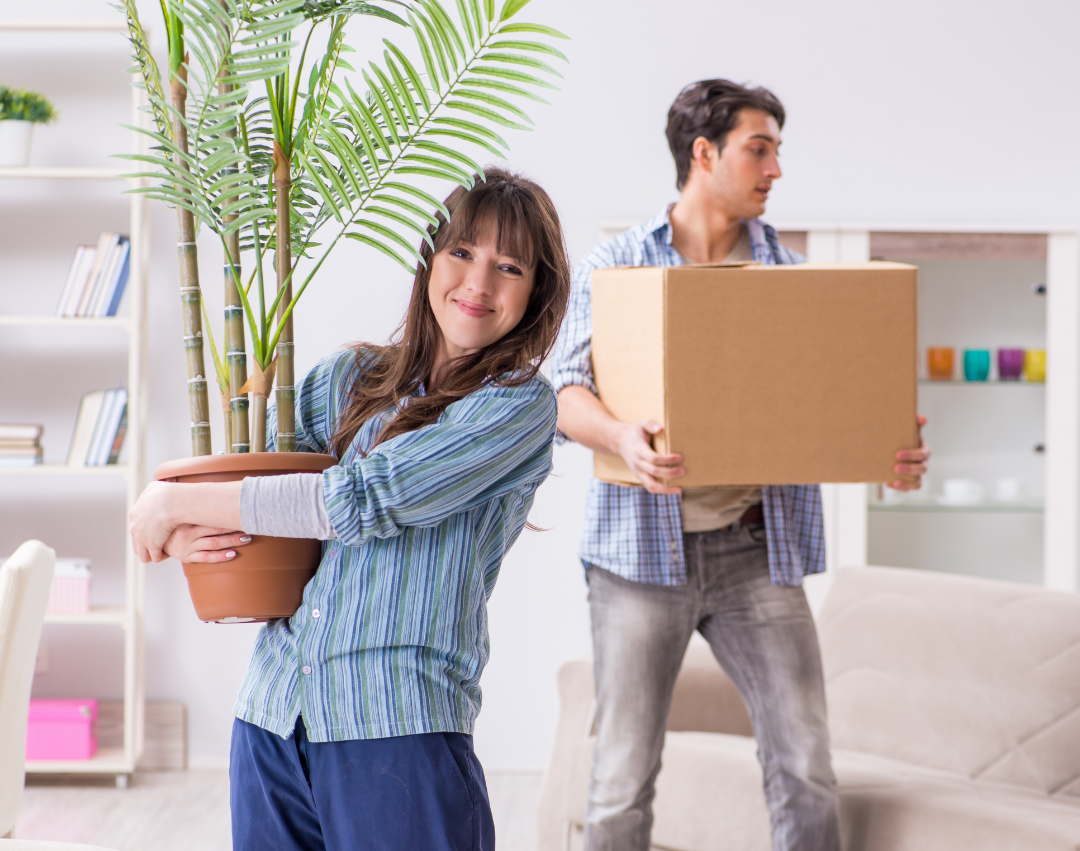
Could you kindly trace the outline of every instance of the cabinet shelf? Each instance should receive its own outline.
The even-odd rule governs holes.
[[[127,627],[127,612],[123,606],[112,606],[110,607],[92,607],[89,612],[77,613],[47,613],[45,617],[45,623],[52,624],[111,625]]]
[[[959,385],[968,386],[1021,386],[1046,388],[1045,382],[1041,382],[1021,380],[1003,380],[999,379],[980,381],[971,381],[964,379],[919,379],[917,383],[921,386],[955,386]]]
[[[95,167],[0,167],[0,179],[61,180],[127,180],[131,179],[124,176],[127,172],[113,168]]]
[[[0,467],[0,476],[78,476],[103,477],[119,477],[126,480],[130,475],[131,471],[129,466],[116,464],[96,466],[78,466],[52,463],[54,464],[42,464],[26,467]]]
[[[100,774],[128,774],[134,772],[134,766],[122,747],[100,748],[90,760],[26,760],[26,771],[36,773],[77,773]]]
[[[1004,514],[1044,514],[1044,503],[1034,501],[1009,503],[1003,502],[945,503],[923,500],[897,503],[869,503],[868,510],[872,512],[891,513],[947,513]]]
[[[0,315],[0,326],[51,327],[73,328],[78,327],[119,328],[126,330],[131,330],[131,321],[126,317],[62,317],[41,315],[35,316],[9,315]]]

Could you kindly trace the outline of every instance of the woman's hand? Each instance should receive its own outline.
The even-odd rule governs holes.
[[[175,529],[164,546],[164,550],[167,555],[184,563],[221,563],[235,558],[236,554],[235,549],[251,542],[252,538],[244,533],[221,528],[183,524]]]
[[[896,473],[916,476],[915,482],[897,481],[889,483],[888,487],[900,491],[908,491],[920,489],[922,483],[921,478],[927,471],[928,463],[931,454],[923,439],[922,430],[928,420],[924,415],[917,416],[919,439],[919,448],[914,450],[904,450],[897,452],[896,457],[898,462],[893,469]]]
[[[176,496],[175,489],[183,486],[174,483],[158,482],[150,482],[129,512],[129,529],[134,550],[140,561],[144,563],[161,561],[168,557],[164,550],[164,546],[180,522],[175,519]]]

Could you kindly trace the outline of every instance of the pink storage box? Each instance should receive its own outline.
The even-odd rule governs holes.
[[[71,614],[90,612],[91,563],[90,559],[57,559],[48,602],[46,610],[46,614]]]
[[[26,742],[26,760],[87,760],[93,757],[97,750],[97,733],[98,701],[93,699],[32,699],[30,703]]]

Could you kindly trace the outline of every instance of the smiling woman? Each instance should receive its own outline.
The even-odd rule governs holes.
[[[234,849],[355,847],[476,849],[494,847],[493,827],[482,768],[473,751],[471,730],[480,708],[480,677],[488,658],[487,603],[505,554],[525,526],[536,490],[550,472],[556,417],[555,391],[538,370],[554,343],[569,296],[570,271],[558,218],[551,200],[538,185],[502,170],[489,169],[469,188],[452,192],[423,246],[408,312],[394,340],[387,346],[361,344],[322,361],[298,386],[295,409],[297,450],[332,455],[339,461],[323,473],[251,478],[235,483],[151,484],[132,511],[132,538],[143,560],[175,556],[187,563],[228,561],[256,535],[325,540],[321,562],[294,615],[268,622],[260,634],[235,709],[230,771]],[[273,448],[276,416],[267,423],[268,450]]]

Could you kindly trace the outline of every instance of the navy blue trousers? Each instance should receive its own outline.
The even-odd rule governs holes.
[[[458,733],[433,733],[390,738],[321,743],[309,742],[302,719],[298,719],[293,737],[286,739],[236,718],[232,734],[230,768],[233,851],[447,851],[494,851],[494,829],[483,771],[472,747],[472,736]]]

